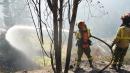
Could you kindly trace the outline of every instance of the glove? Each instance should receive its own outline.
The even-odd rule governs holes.
[[[89,38],[88,43],[90,45],[92,45],[92,42]]]

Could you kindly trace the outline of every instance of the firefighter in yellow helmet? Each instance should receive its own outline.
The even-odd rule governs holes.
[[[114,51],[114,60],[112,64],[112,68],[113,68],[117,70],[121,70],[120,69],[123,63],[123,61],[128,49],[130,41],[130,13],[128,13],[124,15],[121,17],[122,23],[122,25],[120,26],[115,39],[114,40],[112,44],[112,47],[115,43],[116,47]]]
[[[93,68],[92,59],[93,61],[91,54],[90,53],[91,51],[90,46],[91,42],[89,38],[90,38],[91,34],[90,35],[90,31],[85,24],[85,22],[84,21],[80,21],[78,24],[79,31],[75,33],[77,41],[77,44],[75,44],[79,47],[78,48],[77,52],[78,56],[76,68],[81,68],[79,67],[81,60],[81,58],[84,52],[87,57],[91,68]]]

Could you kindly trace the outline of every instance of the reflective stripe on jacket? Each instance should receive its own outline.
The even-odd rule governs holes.
[[[130,28],[129,28],[125,26],[121,26],[118,31],[116,37],[114,41],[118,47],[123,48],[127,48],[129,46],[130,40]]]
[[[79,31],[75,33],[76,39],[78,39],[76,40],[81,39],[81,33]],[[88,33],[89,38],[91,34],[90,32],[90,29],[85,29],[89,32]]]

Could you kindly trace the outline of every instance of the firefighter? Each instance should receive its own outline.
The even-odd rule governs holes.
[[[87,57],[91,68],[93,68],[92,60],[93,60],[91,55],[90,52],[91,52],[90,45],[91,44],[90,37],[91,36],[90,31],[85,24],[85,22],[84,21],[80,21],[78,24],[79,31],[75,33],[77,41],[76,46],[77,44],[78,48],[77,52],[78,56],[77,61],[76,68],[81,68],[79,67],[81,60],[81,58],[83,54],[84,52]]]
[[[128,13],[126,14],[121,17],[122,23],[122,25],[120,26],[115,39],[114,40],[112,44],[112,47],[115,43],[116,47],[114,51],[114,57],[113,58],[114,60],[112,64],[112,68],[117,70],[121,70],[120,69],[123,63],[123,61],[128,49],[130,41],[130,13]]]

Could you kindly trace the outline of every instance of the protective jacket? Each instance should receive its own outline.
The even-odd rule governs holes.
[[[116,37],[114,41],[118,47],[123,48],[128,48],[130,41],[130,27],[122,26],[121,26],[118,31]]]
[[[83,31],[78,30],[80,31],[76,32],[77,45],[80,46],[82,47],[80,48],[88,48],[91,43],[90,39],[89,39],[91,35],[90,32],[90,31],[91,30],[87,29]]]

